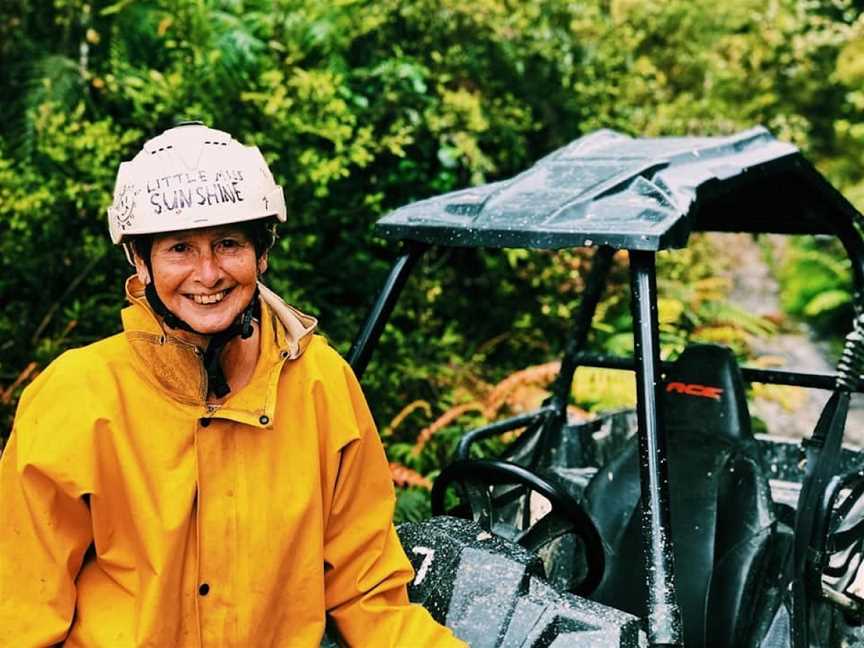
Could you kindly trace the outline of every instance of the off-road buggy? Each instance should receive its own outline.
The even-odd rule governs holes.
[[[591,268],[551,396],[539,410],[466,432],[454,459],[434,483],[432,520],[400,526],[402,542],[417,571],[409,594],[473,647],[630,646],[804,647],[864,644],[864,569],[859,577],[864,532],[864,454],[842,443],[850,395],[861,391],[864,362],[864,246],[861,215],[795,148],[759,128],[728,137],[634,138],[606,130],[577,139],[513,178],[417,202],[390,213],[377,223],[378,233],[404,246],[348,358],[361,376],[409,273],[430,246],[557,249],[574,247],[595,248]],[[739,367],[730,349],[708,343],[689,346],[673,363],[660,362],[655,264],[657,251],[685,246],[692,231],[835,235],[851,259],[856,316],[835,374],[821,374]],[[746,382],[794,385],[832,393],[814,432],[805,442],[753,433],[745,391]],[[628,252],[635,357],[611,357],[588,353],[585,342],[616,251]],[[632,369],[637,377],[636,411],[613,412],[585,423],[568,424],[566,410],[575,369],[580,365]],[[524,430],[499,459],[472,459],[472,448],[481,440],[519,429]]]

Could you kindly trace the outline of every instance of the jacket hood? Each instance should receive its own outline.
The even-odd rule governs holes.
[[[301,355],[308,345],[317,326],[317,319],[302,312],[284,302],[278,295],[262,283],[257,282],[261,301],[268,306],[272,313],[285,328],[286,338],[290,348],[289,359],[295,359]]]
[[[126,281],[126,295],[131,305],[122,311],[124,332],[138,359],[151,379],[176,399],[191,404],[205,404],[207,395],[207,380],[201,357],[209,339],[205,336],[187,336],[181,338],[153,312],[144,295],[144,286],[135,274]],[[253,382],[261,367],[296,359],[300,357],[314,337],[317,320],[288,305],[274,292],[259,282],[258,286],[261,303],[261,348]],[[235,400],[230,395],[228,401]]]

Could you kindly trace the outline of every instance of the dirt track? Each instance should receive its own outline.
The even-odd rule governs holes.
[[[734,250],[730,273],[733,285],[731,300],[752,314],[769,316],[782,320],[779,286],[763,256],[760,246],[748,234],[711,234],[712,238],[716,237],[720,250]],[[769,398],[757,396],[751,401],[751,413],[765,421],[771,433],[798,438],[809,436],[830,393],[825,391],[790,388],[770,388],[774,396]],[[774,356],[784,359],[783,368],[822,372],[833,372],[836,358],[828,358],[827,346],[814,339],[806,324],[785,324],[783,333],[767,338],[752,339],[752,347],[760,356]],[[864,395],[854,395],[847,424],[846,441],[864,448]],[[765,237],[778,255],[783,253],[786,237],[769,235]]]

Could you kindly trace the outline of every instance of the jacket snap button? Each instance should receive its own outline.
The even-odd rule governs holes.
[[[202,596],[206,596],[209,592],[210,588],[209,584],[205,583],[204,583],[200,585],[199,590],[199,594]]]
[[[270,420],[268,416],[264,415],[263,415],[259,418],[259,422],[263,425],[267,425],[268,424]]]
[[[201,427],[208,427],[210,423],[210,419],[208,418],[201,418],[199,421]]]

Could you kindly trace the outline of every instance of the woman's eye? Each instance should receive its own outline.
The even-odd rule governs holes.
[[[176,243],[169,248],[171,252],[178,253],[185,253],[188,249],[188,245],[184,243]]]
[[[235,250],[242,247],[242,242],[236,239],[222,239],[218,244],[219,248],[224,250],[231,251]]]

